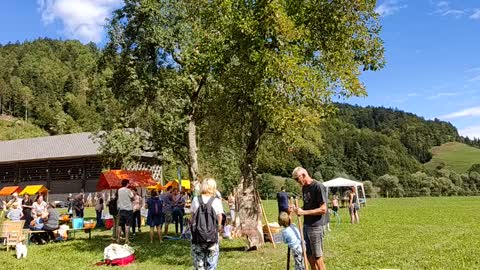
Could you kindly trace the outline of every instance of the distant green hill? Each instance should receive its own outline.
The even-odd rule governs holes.
[[[480,163],[480,149],[469,146],[468,145],[456,142],[450,142],[437,147],[433,147],[432,150],[433,157],[431,161],[424,165],[429,169],[434,169],[443,162],[445,163],[447,169],[453,170],[459,173],[464,173],[470,168],[472,164]]]
[[[15,118],[1,115],[0,118],[0,140],[12,140],[17,139],[37,137],[44,136],[48,136],[47,132],[35,125]]]

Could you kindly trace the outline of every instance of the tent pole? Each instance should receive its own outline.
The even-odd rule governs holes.
[[[364,200],[365,208],[367,206],[365,188],[364,190],[364,186],[362,183],[362,188]]]

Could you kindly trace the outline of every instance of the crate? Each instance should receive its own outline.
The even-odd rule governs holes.
[[[270,224],[270,229],[272,234],[280,233],[281,229],[282,228],[275,226],[271,226]],[[263,234],[268,233],[268,225],[266,224],[262,227],[263,230]]]
[[[72,225],[73,229],[79,229],[83,228],[84,223],[84,219],[82,218],[74,218],[72,221]]]
[[[283,238],[281,233],[272,233],[272,237],[274,242],[277,243],[281,243],[283,242]],[[270,239],[268,232],[267,234],[264,234],[264,237],[265,241],[271,242]]]

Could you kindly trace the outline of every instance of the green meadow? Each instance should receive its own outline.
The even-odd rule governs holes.
[[[465,173],[472,165],[476,163],[480,163],[480,149],[456,142],[450,142],[437,147],[433,147],[432,150],[433,157],[431,161],[425,164],[427,168],[431,169],[435,169],[439,164],[444,163],[446,168],[457,172],[458,173]]]
[[[341,223],[331,222],[332,231],[327,234],[325,240],[325,260],[328,269],[480,269],[480,228],[478,224],[480,219],[480,197],[437,197],[428,198],[370,199],[367,207],[361,209],[360,224],[350,225],[346,208],[341,208]],[[85,233],[77,233],[76,239],[60,243],[53,243],[45,245],[29,245],[27,259],[17,260],[14,256],[14,251],[8,252],[4,249],[0,251],[0,269],[103,269],[108,267],[93,265],[103,259],[103,250],[110,242],[110,231],[95,230],[90,241]],[[132,240],[136,253],[137,260],[134,264],[121,269],[166,269],[170,270],[191,269],[189,241],[166,240],[162,243],[149,244],[146,226],[142,231]],[[245,252],[243,240],[222,240],[219,266],[219,270],[240,269],[256,270],[267,269],[286,269],[286,245],[280,244],[275,248],[269,243],[259,251]],[[276,220],[276,201],[265,201],[264,205],[270,220]],[[94,213],[90,209],[87,214]]]

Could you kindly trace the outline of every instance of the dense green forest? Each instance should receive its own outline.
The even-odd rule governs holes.
[[[262,175],[259,182],[262,196],[272,195],[279,187],[272,184],[273,175],[288,177],[295,166],[302,165],[318,180],[327,180],[337,176],[345,176],[365,182],[370,195],[408,196],[431,195],[463,195],[478,194],[480,187],[480,170],[474,165],[469,171],[461,173],[451,171],[440,165],[433,169],[426,169],[423,164],[432,159],[431,148],[452,141],[462,142],[476,147],[480,146],[479,140],[460,137],[455,127],[449,123],[438,120],[426,120],[413,114],[394,109],[374,107],[362,107],[343,104],[335,104],[336,111],[325,118],[320,124],[306,128],[295,142],[279,139],[277,132],[266,133],[259,150],[258,170]],[[89,131],[95,131],[112,128],[112,115],[123,116],[111,91],[112,71],[102,63],[102,50],[92,44],[84,45],[77,41],[62,41],[47,39],[41,39],[33,41],[0,46],[0,113],[8,118],[2,122],[3,135],[0,139],[9,139]],[[199,124],[199,135],[201,174],[206,175],[211,174],[216,176],[225,190],[229,190],[237,183],[239,175],[239,156],[227,145],[217,146],[215,136],[207,136],[206,128]],[[8,132],[7,129],[17,129],[25,127],[22,132]],[[171,164],[179,164],[174,160],[166,160],[166,165]],[[295,184],[287,181],[286,185],[294,190]]]

